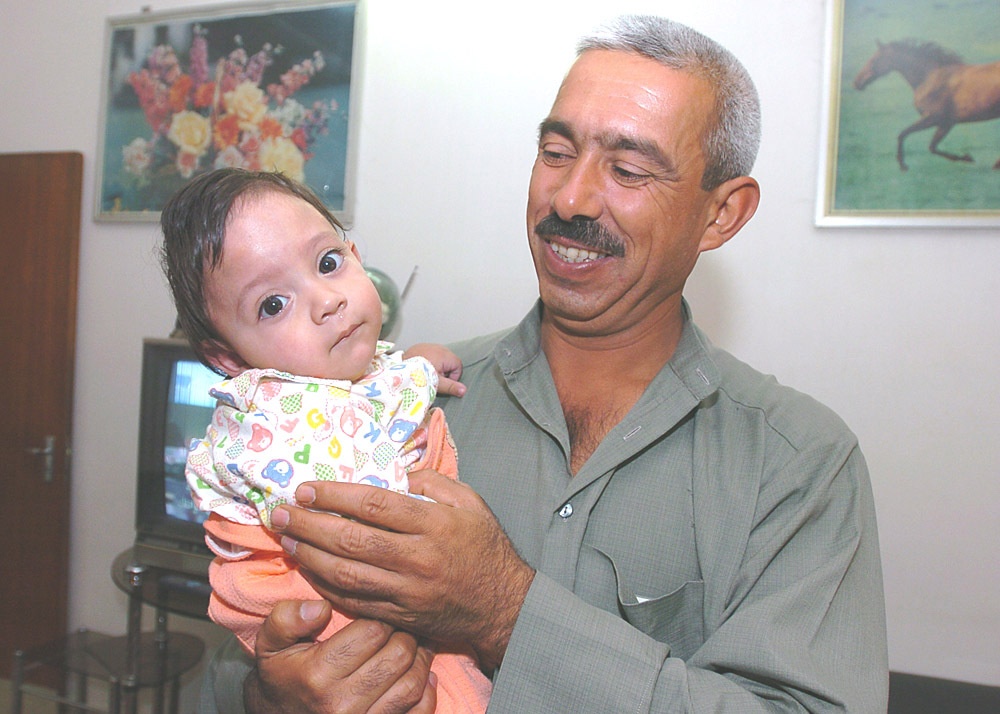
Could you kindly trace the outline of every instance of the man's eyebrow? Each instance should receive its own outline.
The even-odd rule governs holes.
[[[593,143],[608,151],[625,151],[637,153],[660,167],[665,174],[673,174],[677,172],[674,162],[662,152],[659,146],[651,140],[639,137],[628,136],[617,132],[606,132],[598,135]],[[574,143],[578,143],[576,136],[570,125],[563,121],[556,119],[546,119],[539,126],[539,139],[548,134],[556,134]]]
[[[675,166],[672,160],[662,152],[659,146],[651,140],[639,137],[632,137],[621,134],[601,134],[597,140],[598,144],[608,150],[634,152],[655,163],[667,173],[675,173]]]
[[[572,141],[574,137],[574,134],[567,123],[559,120],[548,118],[541,122],[538,133],[540,138],[547,134],[556,134]]]

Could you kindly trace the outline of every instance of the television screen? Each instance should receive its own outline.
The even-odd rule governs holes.
[[[207,515],[194,507],[184,475],[188,446],[192,439],[203,437],[210,422],[215,402],[209,395],[209,388],[222,378],[199,362],[188,344],[182,340],[145,339],[143,343],[143,364],[140,415],[135,551],[137,560],[156,566],[196,574],[204,574],[212,555],[205,545],[202,524]]]
[[[199,362],[186,360],[173,363],[166,407],[166,429],[164,449],[165,489],[165,506],[167,514],[175,518],[202,523],[208,514],[195,508],[185,479],[184,472],[188,447],[192,439],[203,437],[211,418],[215,402],[209,395],[208,390],[221,378]]]

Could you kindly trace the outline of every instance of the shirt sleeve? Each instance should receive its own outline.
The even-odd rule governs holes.
[[[499,714],[529,711],[620,712],[885,712],[888,685],[882,585],[873,503],[866,466],[858,449],[842,445],[803,452],[767,480],[750,512],[744,552],[733,568],[706,552],[705,582],[691,584],[656,606],[675,609],[677,617],[702,616],[706,639],[686,661],[672,655],[671,646],[647,636],[622,618],[589,605],[542,573],[537,574],[524,604],[495,683],[489,712]],[[733,519],[717,503],[714,516],[699,535],[699,549],[711,550],[714,542],[732,544]],[[702,601],[687,609],[679,602],[680,597]]]
[[[217,649],[207,665],[202,683],[197,711],[201,714],[244,714],[245,710],[243,700],[243,685],[246,678],[254,669],[254,660],[242,647],[235,636],[230,635]]]

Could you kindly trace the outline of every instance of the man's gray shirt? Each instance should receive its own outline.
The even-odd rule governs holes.
[[[489,712],[511,714],[554,712],[698,712],[733,711],[885,712],[888,680],[883,590],[873,501],[867,469],[854,435],[832,411],[719,350],[687,319],[677,351],[625,418],[615,426],[575,476],[569,470],[569,436],[549,368],[540,347],[538,306],[512,332],[454,345],[462,361],[466,396],[441,400],[458,447],[460,477],[487,501],[523,558],[538,571],[495,679]],[[203,705],[212,712],[211,687],[221,702],[236,702],[246,662],[222,656],[209,676]]]

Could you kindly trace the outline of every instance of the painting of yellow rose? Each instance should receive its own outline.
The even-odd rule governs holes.
[[[109,20],[96,214],[100,220],[156,220],[164,203],[184,183],[199,174],[216,168],[236,166],[257,170],[275,170],[308,184],[343,221],[350,223],[351,191],[348,181],[351,154],[352,78],[355,74],[354,41],[357,1],[302,5],[235,6],[184,13],[147,14]]]

